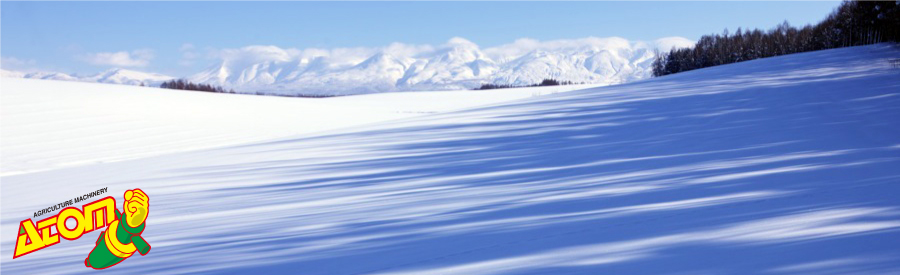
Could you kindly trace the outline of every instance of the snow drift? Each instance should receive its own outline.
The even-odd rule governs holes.
[[[369,123],[466,108],[587,87],[583,85],[525,88],[488,91],[398,93],[386,93],[373,95],[314,99],[222,94],[117,85],[40,80],[3,78],[0,84],[0,114],[3,118],[0,128],[3,137],[0,141],[0,176],[142,157],[257,141],[293,135],[325,131]]]
[[[155,245],[148,256],[132,258],[105,272],[131,274],[166,274],[194,272],[340,274],[382,273],[403,274],[688,274],[724,273],[819,274],[854,273],[890,274],[900,272],[900,203],[895,196],[900,189],[900,130],[895,123],[900,116],[900,72],[887,61],[900,55],[896,46],[878,45],[796,54],[698,70],[629,84],[583,90],[471,109],[374,124],[317,135],[299,136],[224,148],[2,177],[3,274],[92,273],[82,262],[99,232],[11,261],[16,224],[47,203],[105,186],[114,194],[138,187],[149,193],[152,209],[144,237]],[[36,195],[36,186],[48,191]]]

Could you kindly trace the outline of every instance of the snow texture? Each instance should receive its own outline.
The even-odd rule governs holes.
[[[574,85],[477,91],[415,92],[374,94],[348,97],[316,98],[293,98],[222,94],[103,84],[4,78],[0,84],[0,114],[4,118],[0,127],[3,137],[0,141],[0,175],[7,175],[151,156],[184,151],[246,143],[294,135],[318,132],[375,122],[411,117],[590,87],[592,85]]]

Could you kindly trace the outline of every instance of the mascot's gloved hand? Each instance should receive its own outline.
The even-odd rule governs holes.
[[[143,224],[147,217],[149,211],[148,196],[140,189],[134,189],[132,190],[127,190],[124,195],[125,201],[123,204],[123,208],[125,212],[126,221],[129,226],[134,228]]]
[[[149,252],[151,247],[141,235],[145,227],[145,222],[149,213],[149,197],[140,189],[134,189],[125,191],[123,205],[124,213],[115,210],[117,219],[111,222],[108,226],[106,231],[102,232],[97,241],[95,247],[89,254],[85,261],[85,266],[97,269],[102,269],[110,267],[130,257],[136,252],[145,255]]]

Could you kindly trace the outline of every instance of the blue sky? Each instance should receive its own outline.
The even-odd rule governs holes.
[[[273,45],[285,48],[383,47],[393,43],[441,45],[453,37],[463,37],[485,48],[510,43],[519,38],[547,40],[619,36],[630,40],[651,41],[661,37],[679,36],[695,40],[702,35],[745,27],[767,29],[785,20],[794,25],[814,23],[824,18],[840,2],[836,1],[812,2],[490,2],[76,2],[4,2],[0,3],[0,48],[4,69],[61,71],[87,74],[115,67],[124,67],[179,76],[196,72],[215,62],[203,53],[207,51],[257,45]]]

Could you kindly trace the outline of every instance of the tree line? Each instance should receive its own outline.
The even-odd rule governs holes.
[[[160,88],[171,89],[183,90],[198,91],[218,93],[227,93],[234,94],[238,93],[231,89],[226,90],[225,88],[208,84],[201,84],[195,83],[181,79],[177,79],[164,82],[160,84]]]
[[[900,42],[900,2],[896,1],[883,2],[845,1],[822,21],[815,25],[807,25],[798,29],[785,22],[767,31],[757,30],[738,30],[731,35],[726,28],[723,34],[704,35],[692,48],[672,49],[668,52],[658,54],[652,65],[652,76],[660,76],[702,68],[762,58],[795,53],[843,47],[865,45],[886,42]]]
[[[499,84],[493,84],[489,83],[483,84],[480,87],[473,89],[476,90],[501,89],[508,88],[536,87],[541,86],[555,86],[564,85],[581,84],[585,83],[576,83],[572,81],[560,81],[553,79],[545,79],[541,82],[536,84],[528,85],[523,85]]]

